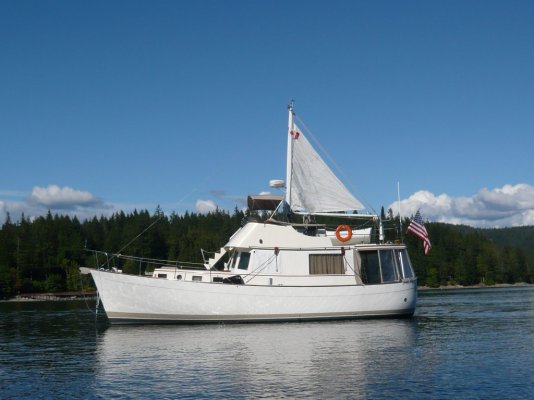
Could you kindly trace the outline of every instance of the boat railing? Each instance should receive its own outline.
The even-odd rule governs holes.
[[[188,262],[173,260],[161,259],[145,257],[116,253],[110,253],[98,250],[86,249],[86,251],[91,252],[94,256],[97,269],[109,270],[117,272],[121,270],[122,265],[122,261],[128,261],[139,264],[139,275],[142,275],[143,265],[145,271],[163,267],[179,269],[185,269],[198,270],[205,269],[203,263]],[[105,259],[101,261],[103,257]]]

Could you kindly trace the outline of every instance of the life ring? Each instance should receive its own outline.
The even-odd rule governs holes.
[[[352,237],[352,230],[350,226],[346,225],[339,225],[336,230],[335,233],[337,239],[341,242],[345,242],[349,241]],[[348,235],[342,237],[341,232],[346,230],[347,234]]]

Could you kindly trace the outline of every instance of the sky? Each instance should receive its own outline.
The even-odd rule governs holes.
[[[342,179],[357,198],[378,212],[383,207],[408,217],[420,209],[425,220],[488,227],[534,225],[534,1],[459,1],[388,1],[240,0],[156,1],[0,0],[0,224],[7,219],[32,218],[49,212],[86,218],[143,209],[153,212],[159,204],[165,213],[206,212],[218,208],[231,211],[245,207],[247,195],[279,191],[269,188],[269,179],[285,179],[288,102],[295,100],[295,111],[339,167]]]

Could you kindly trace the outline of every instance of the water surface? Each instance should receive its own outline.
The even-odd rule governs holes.
[[[125,398],[169,399],[190,398],[260,398],[443,399],[530,399],[534,390],[534,287],[433,291],[420,293],[416,316],[411,319],[366,320],[306,323],[239,324],[109,327],[102,311],[95,317],[94,302],[87,304],[83,301],[57,302],[0,303],[0,399],[38,398],[63,399],[79,398],[94,399]]]

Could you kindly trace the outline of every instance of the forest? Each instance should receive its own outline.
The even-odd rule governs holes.
[[[250,215],[236,208],[233,213],[220,210],[206,214],[189,213],[165,215],[159,208],[152,214],[145,210],[128,213],[119,212],[109,217],[102,216],[83,221],[67,216],[49,214],[30,220],[23,216],[19,221],[12,221],[8,215],[0,231],[0,298],[9,298],[22,293],[76,291],[93,289],[89,276],[81,276],[78,270],[80,266],[94,267],[98,261],[90,250],[96,250],[164,260],[176,260],[202,263],[201,250],[217,251],[239,227],[244,219],[253,217],[262,219],[262,215]],[[399,220],[390,214],[390,218],[386,218],[386,240],[398,240],[400,235],[407,245],[420,285],[434,287],[442,285],[493,285],[503,283],[534,282],[534,257],[527,241],[523,240],[524,232],[534,233],[533,227],[516,228],[505,230],[486,230],[440,223],[425,223],[432,245],[432,251],[424,256],[421,240],[411,235],[405,234],[410,219],[403,219],[403,232],[399,232]],[[139,266],[127,262],[117,266],[125,272],[138,273]]]

